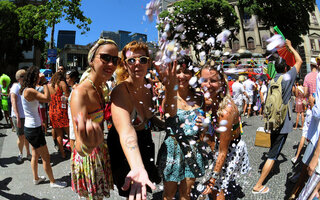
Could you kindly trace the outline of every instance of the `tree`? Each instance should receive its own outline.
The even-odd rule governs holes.
[[[8,69],[12,66],[18,65],[19,61],[21,61],[23,57],[22,52],[23,49],[19,39],[19,22],[16,10],[16,6],[12,3],[8,1],[0,1],[0,73],[6,73],[10,75],[14,74]]]
[[[199,54],[202,50],[208,55],[212,49],[214,47],[206,42],[209,38],[214,37],[214,38],[225,29],[238,29],[238,19],[234,9],[226,0],[184,0],[175,2],[172,6],[173,11],[169,12],[167,9],[159,14],[159,18],[158,29],[162,32],[169,32],[167,36],[169,40],[175,39],[185,48],[191,46],[195,47],[201,45],[201,48],[195,48],[197,59],[199,59]],[[221,48],[221,46],[214,40],[215,48]],[[168,27],[170,27],[170,31],[167,31]]]
[[[301,35],[307,34],[309,29],[310,23],[310,18],[309,13],[314,11],[315,7],[315,0],[267,0],[269,1],[261,0],[239,0],[238,4],[242,15],[245,13],[257,15],[258,18],[268,27],[272,27],[277,25],[286,38],[290,39],[294,46],[299,45],[302,41]]]
[[[50,48],[52,48],[53,44],[54,34],[54,30],[55,24],[60,23],[61,19],[62,18],[63,18],[68,22],[71,24],[75,24],[77,20],[77,28],[82,29],[81,35],[82,34],[83,34],[91,29],[87,26],[92,22],[90,18],[85,17],[80,9],[81,4],[81,0],[51,0],[46,3],[44,9],[46,17],[48,27],[52,27],[51,33],[51,37]]]

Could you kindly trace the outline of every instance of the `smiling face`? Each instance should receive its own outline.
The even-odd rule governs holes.
[[[192,76],[192,72],[188,70],[187,65],[185,64],[181,64],[179,70],[177,72],[176,76],[178,80],[178,84],[179,88],[182,88],[189,87],[189,80],[190,80]]]
[[[202,87],[204,91],[208,91],[209,92],[211,97],[217,97],[217,96],[222,89],[223,85],[221,78],[219,74],[216,70],[212,69],[203,69],[201,72],[201,76],[202,80],[201,87]]]
[[[107,81],[111,77],[117,66],[112,62],[112,58],[108,61],[105,60],[103,55],[109,55],[113,57],[117,57],[118,55],[118,48],[113,44],[104,44],[99,47],[95,53],[94,57],[91,62],[90,65],[94,70],[98,77],[103,81]]]
[[[128,72],[129,76],[130,77],[134,80],[144,78],[150,65],[150,60],[145,50],[139,49],[137,49],[134,51],[127,50],[126,55],[125,64],[124,62],[125,67]]]

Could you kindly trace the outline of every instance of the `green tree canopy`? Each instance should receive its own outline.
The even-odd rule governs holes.
[[[238,19],[234,9],[227,0],[184,0],[175,2],[172,6],[173,10],[172,12],[165,10],[159,14],[159,18],[158,29],[163,33],[165,30],[168,23],[170,26],[170,33],[167,38],[171,40],[175,38],[184,48],[191,46],[195,46],[200,43],[203,47],[200,49],[194,48],[198,55],[200,51],[205,51],[207,55],[213,47],[205,42],[211,37],[216,38],[217,35],[225,29],[238,29]],[[179,30],[179,26],[184,28],[184,30]],[[216,43],[215,48],[221,47]],[[184,37],[177,37],[180,33]]]
[[[313,12],[315,8],[315,0],[252,0],[239,0],[238,2],[242,15],[245,13],[257,15],[259,19],[263,21],[267,26],[272,27],[277,25],[286,38],[292,41],[294,46],[299,45],[302,41],[301,35],[308,33],[310,23],[310,19],[309,12]]]

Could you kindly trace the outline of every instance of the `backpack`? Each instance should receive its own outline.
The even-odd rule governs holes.
[[[285,120],[289,107],[289,103],[290,101],[286,104],[283,103],[281,81],[282,83],[283,76],[280,76],[276,82],[275,82],[273,78],[270,83],[270,87],[269,87],[267,96],[265,104],[264,114],[265,130],[268,132],[279,130],[282,126]]]

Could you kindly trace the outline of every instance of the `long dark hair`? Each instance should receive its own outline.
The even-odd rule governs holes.
[[[24,76],[23,82],[20,89],[20,94],[22,94],[23,90],[26,88],[34,88],[36,87],[40,72],[38,67],[36,66],[32,66],[28,68]]]
[[[52,76],[51,80],[51,84],[54,89],[55,87],[56,84],[59,85],[60,81],[65,81],[65,77],[63,72],[57,72]]]
[[[73,69],[69,70],[66,72],[66,75],[69,75],[70,79],[73,79],[75,83],[78,83],[79,81],[79,72],[77,70]]]

